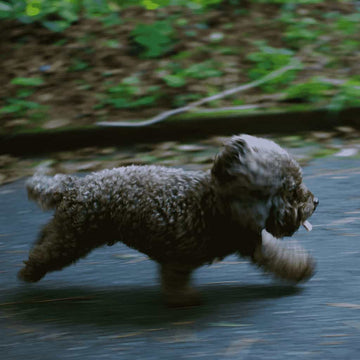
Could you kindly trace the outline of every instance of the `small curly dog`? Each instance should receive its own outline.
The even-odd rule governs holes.
[[[296,161],[283,149],[272,141],[248,135],[232,136],[217,156],[210,171],[187,171],[180,169],[155,166],[128,166],[93,173],[83,178],[58,174],[53,177],[38,173],[27,181],[28,196],[46,210],[55,208],[54,217],[44,226],[18,277],[27,282],[37,282],[49,272],[61,269],[84,257],[95,248],[121,242],[147,255],[159,264],[163,292],[167,303],[175,306],[199,304],[199,294],[190,287],[190,276],[195,269],[235,253],[250,258],[253,263],[281,278],[297,282],[310,278],[314,274],[315,262],[311,256],[301,248],[286,247],[278,238],[292,235],[302,224],[310,231],[312,226],[307,220],[315,210],[318,201],[303,183],[301,169]]]

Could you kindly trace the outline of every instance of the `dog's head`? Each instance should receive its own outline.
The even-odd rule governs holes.
[[[216,156],[212,170],[212,176],[221,199],[229,206],[232,216],[245,227],[249,227],[258,232],[264,228],[274,236],[278,238],[292,235],[302,224],[310,231],[312,226],[307,220],[313,213],[317,205],[318,201],[302,182],[302,174],[300,166],[286,151],[272,141],[247,135],[233,136],[225,145],[224,149]]]

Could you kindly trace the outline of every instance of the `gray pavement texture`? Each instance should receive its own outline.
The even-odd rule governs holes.
[[[317,274],[308,282],[297,287],[275,281],[244,261],[233,256],[220,263],[196,271],[194,282],[203,293],[205,304],[199,307],[180,309],[168,309],[162,305],[157,277],[157,266],[142,255],[120,244],[95,250],[91,255],[65,270],[47,275],[41,282],[31,285],[20,283],[15,277],[40,227],[51,217],[51,213],[44,213],[26,198],[23,180],[0,187],[0,358],[5,360],[16,359],[40,360],[71,359],[208,359],[358,359],[360,355],[360,206],[360,161],[355,159],[330,158],[313,162],[303,170],[307,185],[320,199],[320,204],[311,221],[314,226],[311,234],[302,229],[293,237],[312,253],[318,262]]]

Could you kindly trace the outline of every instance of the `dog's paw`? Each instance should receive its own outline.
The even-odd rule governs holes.
[[[304,282],[311,278],[315,274],[316,264],[315,259],[306,251],[301,247],[287,244],[277,239],[265,231],[262,232],[262,243],[255,252],[253,260],[255,263],[266,271],[271,273],[277,277],[290,282],[297,283]]]
[[[18,279],[19,279],[26,282],[36,282],[40,280],[45,274],[45,272],[37,270],[30,266],[24,262],[27,265],[19,271],[17,277],[18,275]]]
[[[188,289],[188,290],[181,292],[176,292],[168,293],[164,294],[164,301],[167,306],[172,307],[185,307],[198,306],[202,304],[203,303],[201,295],[197,290],[193,289]]]

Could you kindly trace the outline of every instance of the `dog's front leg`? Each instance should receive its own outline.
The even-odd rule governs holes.
[[[305,281],[312,277],[315,271],[315,259],[301,247],[287,247],[281,240],[277,239],[263,229],[262,236],[262,243],[258,245],[252,258],[253,262],[264,270],[272,273],[276,276],[285,280],[296,282],[300,282]]]
[[[160,271],[162,290],[165,302],[168,306],[175,307],[190,306],[201,305],[201,297],[199,293],[194,289],[190,286],[191,276],[193,269],[187,266],[178,265],[170,264],[160,264]]]

